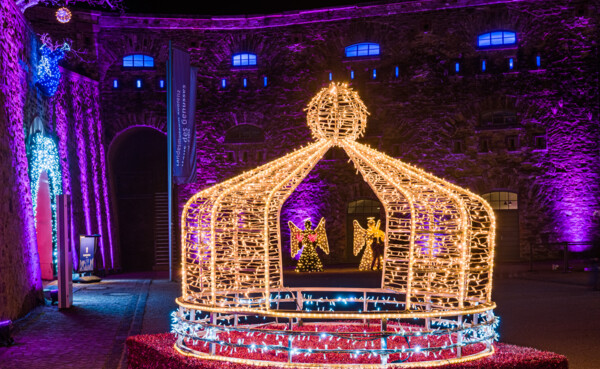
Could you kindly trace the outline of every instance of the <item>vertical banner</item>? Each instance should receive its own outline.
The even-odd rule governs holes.
[[[172,159],[174,183],[179,184],[195,182],[196,178],[196,133],[194,120],[196,91],[196,76],[197,68],[190,68],[190,57],[188,53],[177,48],[173,48],[172,53],[172,85],[171,90],[172,112],[172,135],[173,155]]]

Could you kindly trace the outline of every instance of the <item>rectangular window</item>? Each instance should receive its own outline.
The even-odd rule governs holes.
[[[455,72],[458,73],[459,73],[460,69],[460,63],[456,62],[455,65]]]
[[[375,79],[376,79],[377,75],[376,69],[373,69],[372,74],[372,78]]]
[[[464,144],[462,140],[455,140],[454,139],[453,144],[452,152],[456,154],[460,154],[464,152]]]
[[[113,81],[113,88],[116,88],[114,89],[118,88],[118,81],[119,80],[115,79]]]
[[[233,162],[234,160],[234,153],[232,152],[227,152],[227,159],[229,162]]]
[[[268,83],[268,80],[266,76],[264,76],[263,79],[263,87],[267,87]]]
[[[247,78],[243,78],[243,87],[246,88],[247,86]]]
[[[517,151],[518,147],[518,137],[516,136],[507,136],[506,139],[506,147],[508,151]]]
[[[136,88],[141,89],[142,87],[142,81],[141,79],[137,79],[136,82]]]
[[[395,68],[395,77],[398,78],[399,76],[399,68],[397,65]]]
[[[221,81],[221,85],[223,89],[226,88],[227,82],[226,84],[226,79],[222,79]]]
[[[508,60],[508,64],[509,70],[513,70],[514,68],[514,60],[513,58],[509,58]]]
[[[165,86],[165,81],[161,79],[160,81],[159,79],[159,86],[162,90]]]
[[[546,136],[544,135],[534,136],[534,148],[537,150],[543,150],[547,149],[547,143]]]
[[[353,80],[354,78],[354,72],[352,69],[350,72],[350,79]]]
[[[332,81],[332,72],[329,72],[329,81]]]
[[[488,137],[481,137],[479,143],[479,152],[481,153],[485,153],[490,152],[491,146],[491,139]]]
[[[484,73],[486,70],[486,60],[482,60],[481,67],[481,69]]]
[[[536,56],[536,66],[539,68],[541,65],[541,58],[538,54],[538,56]]]

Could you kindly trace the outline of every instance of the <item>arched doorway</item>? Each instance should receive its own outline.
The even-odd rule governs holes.
[[[36,222],[37,249],[39,255],[42,279],[47,280],[52,280],[54,276],[53,262],[52,225],[52,218],[51,195],[49,180],[47,172],[43,171],[40,176],[39,180],[36,204],[37,203],[35,218]]]
[[[381,229],[385,230],[385,218],[381,215],[384,214],[382,205],[379,201],[367,199],[362,199],[351,202],[348,204],[346,220],[347,239],[345,257],[346,262],[358,265],[362,256],[362,252],[355,256],[353,252],[354,230],[353,221],[357,220],[362,227],[366,229],[368,218],[373,216],[376,220],[381,218]]]
[[[494,211],[496,219],[496,259],[500,261],[515,261],[521,259],[520,251],[519,232],[518,196],[516,192],[506,191],[494,191],[481,195],[491,206]]]
[[[162,204],[158,207],[166,209],[167,175],[167,142],[165,134],[155,129],[148,127],[134,127],[123,132],[116,137],[111,144],[109,152],[109,160],[117,211],[121,257],[121,265],[124,271],[145,271],[153,269],[157,256],[155,250],[155,240],[159,231],[168,227],[166,220],[162,221],[158,218],[157,203]]]

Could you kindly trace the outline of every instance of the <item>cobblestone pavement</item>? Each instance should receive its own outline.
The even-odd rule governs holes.
[[[14,324],[13,334],[16,344],[8,348],[0,347],[0,368],[15,369],[48,369],[115,368],[124,367],[124,341],[130,335],[139,334],[151,279],[106,279],[99,283],[84,285],[75,285],[73,308],[58,311],[57,305],[52,306],[48,305],[37,308],[24,318]]]
[[[95,284],[74,286],[79,289],[74,293],[74,308],[60,312],[56,306],[42,306],[14,324],[13,336],[17,344],[8,348],[0,347],[0,368],[5,369],[48,369],[126,368],[124,342],[129,335],[169,332],[170,314],[176,307],[174,299],[181,295],[180,284],[166,280],[166,275],[144,274],[114,276]],[[493,299],[498,305],[496,312],[502,319],[500,326],[501,341],[559,353],[568,356],[571,369],[600,369],[600,361],[596,357],[600,350],[600,291],[591,291],[586,285],[590,275],[584,272],[564,273],[552,272],[550,267],[541,266],[534,272],[528,272],[528,265],[497,265]],[[283,273],[286,286],[306,286],[311,285],[377,287],[380,283],[379,272],[359,273],[344,268],[328,272],[311,274],[311,279],[290,270]]]

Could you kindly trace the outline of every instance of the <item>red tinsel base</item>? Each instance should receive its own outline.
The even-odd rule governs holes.
[[[163,334],[131,336],[127,339],[128,357],[128,369],[163,369],[171,368],[194,369],[212,369],[222,368],[235,369],[248,368],[248,365],[229,363],[218,361],[204,360],[179,354],[173,347],[175,342],[175,335],[168,333]],[[550,352],[541,351],[530,348],[499,343],[495,343],[495,355],[478,360],[459,364],[448,365],[436,368],[455,369],[473,369],[477,368],[494,369],[512,369],[516,368],[529,369],[568,369],[568,362],[566,357]],[[275,365],[269,368],[277,368]]]

